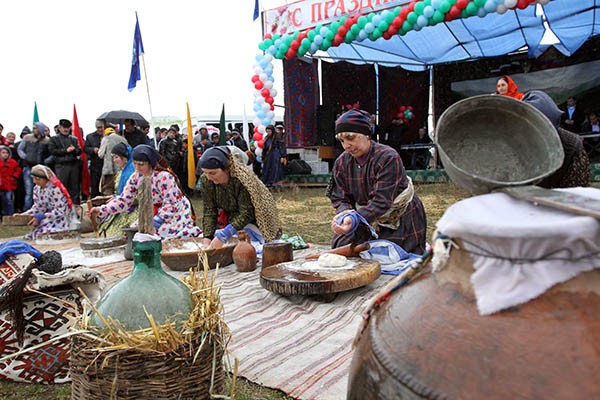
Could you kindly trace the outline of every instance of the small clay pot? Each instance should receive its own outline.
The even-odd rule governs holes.
[[[239,243],[234,247],[232,254],[233,260],[236,266],[238,272],[250,272],[255,270],[257,265],[257,256],[255,248],[253,247],[244,231],[238,231],[238,237]]]
[[[293,261],[293,249],[291,243],[285,242],[276,242],[274,243],[266,243],[263,247],[262,268],[264,268],[277,264],[284,262]]]

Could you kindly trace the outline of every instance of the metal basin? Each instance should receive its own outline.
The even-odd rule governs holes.
[[[495,189],[509,186],[532,185],[556,171],[563,164],[564,152],[556,128],[540,111],[524,102],[500,95],[482,95],[468,98],[455,103],[444,112],[438,122],[436,131],[438,150],[446,172],[455,184],[472,194],[485,194]]]

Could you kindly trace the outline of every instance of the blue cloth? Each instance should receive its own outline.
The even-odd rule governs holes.
[[[153,217],[153,225],[155,229],[155,230],[159,231],[158,230],[163,223],[164,222],[162,218],[161,218],[157,215]]]
[[[42,254],[40,251],[34,248],[26,242],[19,240],[10,240],[10,241],[0,244],[0,263],[4,263],[7,255],[16,255],[24,253],[28,253],[37,258],[39,258]]]
[[[229,224],[222,229],[220,229],[216,230],[215,235],[218,239],[225,243],[226,242],[233,236],[237,234],[237,230],[230,224]]]
[[[38,212],[33,215],[35,219],[39,222],[41,222],[44,217],[44,213],[42,212]]]
[[[395,243],[387,240],[373,240],[368,242],[370,246],[369,250],[366,250],[360,253],[360,257],[364,259],[370,259],[378,261],[381,266],[381,274],[398,275],[407,269],[411,261],[421,258],[421,256],[416,254],[405,251],[402,247]]]
[[[128,161],[121,173],[119,180],[117,191],[118,194],[122,194],[127,182],[134,171],[132,156],[132,149],[128,144],[127,148],[128,154]]]
[[[364,217],[355,210],[352,210],[339,216],[336,221],[338,225],[342,224],[344,218],[349,216],[352,220],[352,225],[351,230],[346,234],[349,235],[355,232],[361,222],[368,226],[373,237],[378,238],[378,235],[372,226],[368,222]]]

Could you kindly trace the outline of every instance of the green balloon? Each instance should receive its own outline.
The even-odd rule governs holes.
[[[474,3],[477,7],[481,7],[485,4],[486,0],[475,0]]]
[[[438,10],[436,10],[442,13],[445,14],[450,11],[451,5],[450,1],[444,0],[446,1],[442,1]]]
[[[417,20],[419,15],[418,15],[414,12],[410,12],[407,17],[407,21],[409,22],[410,26],[414,25],[415,24]]]
[[[272,36],[272,40],[275,41],[280,38],[281,38],[281,35],[277,34],[276,34]]]
[[[311,41],[307,38],[303,38],[301,42],[301,46],[306,47],[308,49],[310,47]]]
[[[402,7],[398,6],[393,9],[393,13],[394,17],[398,16],[400,13]]]
[[[348,44],[352,42],[355,38],[356,37],[349,32],[348,33],[344,38],[344,42]]]
[[[335,35],[335,33],[333,31],[329,30],[326,35],[325,39],[329,40],[331,42],[333,39]]]
[[[382,21],[378,26],[376,30],[381,30],[379,31],[384,32],[388,29],[390,24],[386,21]]]
[[[433,15],[431,19],[433,20],[433,22],[437,24],[438,23],[442,22],[444,19],[444,15],[440,10],[436,10]]]
[[[330,30],[334,32],[337,32],[342,23],[339,22],[333,22],[330,26]]]
[[[332,44],[331,40],[327,39],[324,39],[320,47],[322,51],[323,49],[324,51],[330,48]]]
[[[259,43],[258,47],[261,51],[265,51],[266,49],[264,42],[260,42],[262,43]]]
[[[360,16],[357,21],[358,25],[361,29],[365,26],[367,22],[369,22],[367,17],[363,16]]]
[[[465,9],[465,10],[469,16],[472,16],[476,14],[478,10],[478,7],[473,3],[469,3]]]
[[[382,37],[382,31],[378,30],[380,29],[375,29],[372,33],[373,40],[376,40]]]
[[[361,29],[358,24],[353,24],[349,31],[355,36],[357,36]]]
[[[389,12],[391,13],[388,13],[385,19],[385,23],[386,21],[389,27],[390,23],[391,25],[395,16],[393,12]]]
[[[414,7],[414,11],[418,16],[423,14],[423,11],[425,6],[423,2],[417,2]]]
[[[287,35],[284,40],[283,43],[287,46],[285,47],[289,47],[289,46],[293,40],[293,37],[291,35]]]
[[[404,21],[404,22],[401,28],[406,34],[408,32],[413,29],[412,28],[412,26],[414,25],[407,21]]]
[[[310,41],[311,42],[313,41],[315,36],[316,36],[316,34],[315,30],[312,30],[308,32],[307,37]]]
[[[273,44],[273,40],[271,39],[266,39],[264,42],[266,46],[266,48],[268,48],[272,46]]]

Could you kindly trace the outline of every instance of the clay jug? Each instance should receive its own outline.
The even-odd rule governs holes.
[[[236,267],[239,272],[250,272],[255,270],[257,265],[257,256],[255,248],[252,245],[249,238],[244,231],[238,231],[238,238],[239,242],[234,249],[232,255]]]
[[[164,324],[167,320],[180,324],[187,320],[191,311],[191,298],[189,288],[182,282],[166,273],[162,268],[160,262],[161,242],[159,237],[158,240],[137,242],[134,238],[133,245],[134,267],[130,275],[110,288],[97,303],[96,307],[101,315],[105,318],[110,317],[118,321],[128,331],[149,328],[150,324],[146,312],[152,315],[157,324]],[[105,325],[97,314],[92,313],[90,324],[101,327]]]

